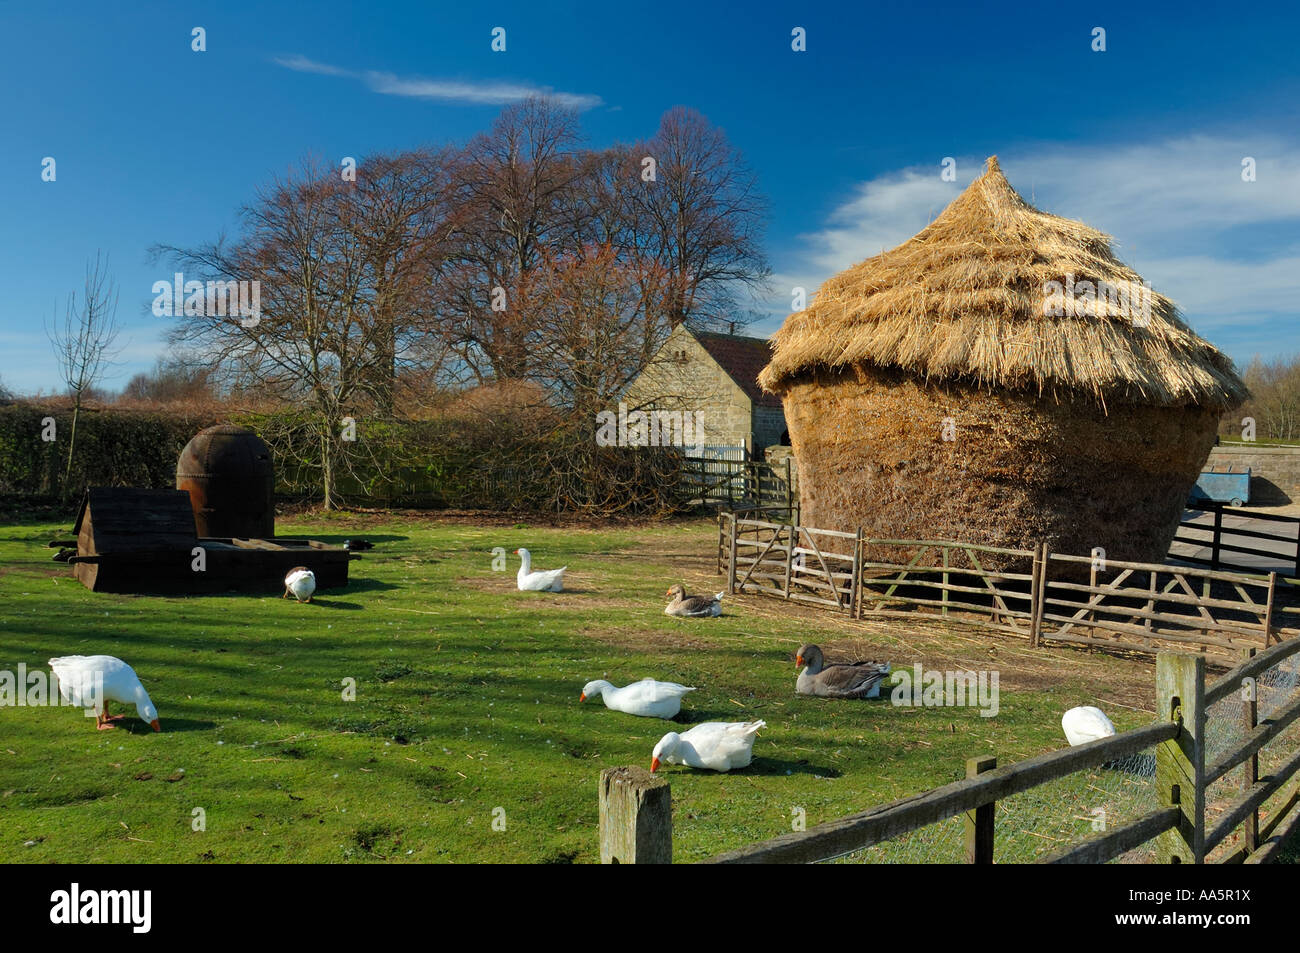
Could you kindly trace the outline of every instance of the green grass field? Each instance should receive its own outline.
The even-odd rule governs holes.
[[[43,667],[49,656],[115,654],[134,666],[159,709],[162,734],[133,719],[105,733],[75,708],[0,707],[0,860],[11,862],[246,862],[443,861],[592,862],[597,860],[597,780],[603,767],[649,763],[652,745],[673,725],[576,703],[583,683],[601,676],[619,684],[649,675],[698,686],[683,711],[689,721],[765,719],[752,768],[726,776],[668,766],[674,804],[676,857],[686,862],[791,830],[792,809],[803,808],[809,826],[960,777],[966,757],[996,752],[1004,763],[1062,746],[1059,716],[1069,706],[1126,697],[1134,706],[1109,710],[1120,729],[1149,722],[1149,664],[1065,650],[1048,656],[969,632],[928,636],[750,597],[728,601],[720,619],[678,620],[663,615],[667,585],[682,579],[692,591],[722,588],[713,571],[714,524],[706,521],[611,529],[468,526],[418,520],[282,520],[278,533],[334,541],[363,534],[378,547],[352,566],[352,585],[306,604],[252,595],[174,598],[95,594],[84,589],[44,546],[66,528],[55,524],[0,524],[0,669]],[[911,665],[1003,667],[1000,713],[992,719],[967,709],[901,709],[884,702],[826,702],[794,696],[793,651],[805,640]],[[538,569],[569,565],[565,594],[519,593],[514,588],[515,557],[508,572],[493,572],[491,548],[530,547]],[[356,701],[343,700],[344,679],[356,679]],[[202,809],[207,829],[194,831],[195,809]]]

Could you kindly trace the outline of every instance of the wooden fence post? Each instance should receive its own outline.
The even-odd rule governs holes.
[[[725,541],[725,524],[723,512],[720,508],[718,515],[718,544],[716,574],[722,574],[722,564]]]
[[[791,584],[793,559],[798,537],[798,529],[792,524],[788,526],[789,532],[789,537],[787,541],[787,553],[785,567],[783,588],[786,601],[790,599]]]
[[[1177,826],[1161,834],[1157,840],[1157,862],[1203,864],[1205,829],[1204,737],[1205,717],[1204,695],[1205,679],[1205,657],[1163,651],[1157,655],[1157,718],[1179,722],[1181,729],[1178,736],[1159,745],[1156,754],[1156,779],[1160,808],[1175,807],[1183,814]]]
[[[965,862],[969,864],[992,864],[994,851],[994,827],[996,802],[978,807],[964,813],[965,827]],[[997,758],[992,755],[966,759],[966,777],[970,779],[997,767]]]
[[[1300,577],[1300,523],[1296,523],[1297,535],[1295,557],[1293,572],[1293,577]]]
[[[1209,600],[1212,596],[1213,591],[1212,582],[1209,578],[1202,578],[1201,597],[1204,600]],[[1203,635],[1207,639],[1213,636],[1210,628],[1203,628],[1199,630]],[[1264,644],[1267,645],[1267,630],[1264,637]],[[1211,621],[1213,621],[1213,617],[1211,613]]]
[[[795,517],[793,503],[793,488],[792,483],[791,456],[787,456],[785,460],[785,504],[788,516],[791,522],[796,522]],[[1300,574],[1300,568],[1296,571]],[[1300,555],[1296,558],[1300,559]]]
[[[1031,566],[1029,624],[1029,640],[1031,647],[1037,646],[1038,637],[1037,624],[1038,588],[1040,565],[1041,541],[1035,544]]]
[[[1211,570],[1216,571],[1220,569],[1220,551],[1222,527],[1222,505],[1214,509],[1214,518],[1212,540]]]
[[[1096,589],[1098,582],[1098,561],[1096,556],[1094,555],[1090,565],[1090,588]],[[1096,638],[1097,631],[1095,626],[1089,626],[1089,638]],[[1090,609],[1087,616],[1089,622],[1095,622],[1095,612]],[[1096,650],[1089,645],[1088,650],[1090,654]],[[1090,602],[1095,593],[1091,592],[1088,594]]]
[[[942,565],[943,571],[942,575],[943,585],[941,599],[942,605],[941,616],[949,616],[949,608],[948,604],[950,600],[949,586],[950,582],[949,571],[949,564],[950,560],[949,556],[950,550],[947,545],[942,548]]]
[[[1266,608],[1263,621],[1264,635],[1263,644],[1266,649],[1271,643],[1272,638],[1274,602],[1277,572],[1270,572],[1268,577],[1269,581],[1268,586]]]
[[[729,544],[727,590],[728,594],[735,594],[737,546],[737,519],[733,510],[730,514]]]
[[[1045,599],[1048,553],[1046,541],[1041,541],[1036,545],[1031,583],[1031,617],[1030,640],[1031,648],[1040,646]]]
[[[599,796],[600,859],[602,864],[670,864],[672,860],[672,815],[670,786],[667,780],[635,765],[604,769],[600,775]]]
[[[851,616],[860,620],[862,613],[863,565],[865,560],[863,552],[864,540],[862,527],[858,527],[855,535],[854,566],[850,591]]]
[[[1248,694],[1242,685],[1243,697],[1243,728],[1245,737],[1250,737],[1257,726],[1258,714],[1258,689],[1256,680],[1252,678]],[[1244,847],[1248,854],[1254,852],[1258,848],[1259,828],[1259,812],[1257,808],[1252,811],[1243,824],[1244,836]],[[1247,794],[1259,779],[1259,760],[1258,753],[1254,753],[1243,766],[1242,792]],[[1243,661],[1249,660],[1256,654],[1256,650],[1249,647],[1243,650]]]
[[[1145,605],[1145,612],[1149,614],[1143,619],[1143,626],[1150,633],[1153,628],[1151,615],[1154,611],[1156,603],[1157,583],[1157,571],[1153,570],[1149,573],[1150,578],[1148,590],[1151,595]]]

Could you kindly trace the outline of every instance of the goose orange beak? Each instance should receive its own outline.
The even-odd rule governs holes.
[[[651,766],[650,769],[651,773],[655,773],[660,765],[660,758],[652,758]]]
[[[802,655],[798,655],[796,659],[796,667],[800,667],[804,665],[804,660]]]
[[[580,694],[580,700],[579,698],[580,703],[585,702],[585,698],[586,698],[585,692]]]
[[[151,726],[155,732],[160,732],[161,730],[160,724],[158,719],[154,719],[151,723]]]

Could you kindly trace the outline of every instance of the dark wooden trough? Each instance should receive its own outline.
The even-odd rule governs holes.
[[[284,576],[292,568],[303,565],[315,574],[318,589],[342,588],[348,584],[348,562],[361,556],[314,540],[278,538],[260,539],[198,537],[190,495],[184,490],[154,490],[130,488],[91,488],[82,500],[74,530],[77,553],[68,560],[81,584],[96,592],[174,594],[230,591],[282,593]],[[66,545],[68,541],[57,541],[51,545]]]

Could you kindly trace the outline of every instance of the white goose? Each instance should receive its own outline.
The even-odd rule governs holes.
[[[662,762],[724,772],[751,764],[753,745],[757,732],[766,725],[762,720],[744,723],[705,722],[683,733],[669,732],[657,743],[652,753],[651,772],[655,772]]]
[[[1070,709],[1062,716],[1062,728],[1070,745],[1075,746],[1115,735],[1116,731],[1114,725],[1100,709],[1090,706],[1083,706]]]
[[[109,716],[107,705],[109,701],[135,706],[138,716],[156,731],[161,731],[156,709],[134,670],[118,658],[103,655],[89,656],[75,655],[48,659],[48,663],[57,679],[60,693],[67,703],[86,708],[97,708],[97,730],[107,730],[115,727],[113,722],[124,719],[127,715]]]
[[[680,713],[682,696],[696,688],[670,682],[663,682],[650,678],[646,678],[619,689],[606,680],[594,680],[587,683],[580,696],[580,703],[591,697],[601,696],[607,708],[633,715],[669,719]]]
[[[290,570],[284,579],[285,591],[281,598],[287,598],[292,594],[298,602],[311,602],[313,594],[316,588],[316,579],[313,572],[305,567],[299,566]]]
[[[514,552],[521,557],[521,566],[517,575],[517,586],[520,591],[543,591],[560,592],[563,588],[563,576],[567,566],[555,570],[539,571],[531,571],[531,554],[527,549],[519,548]]]

